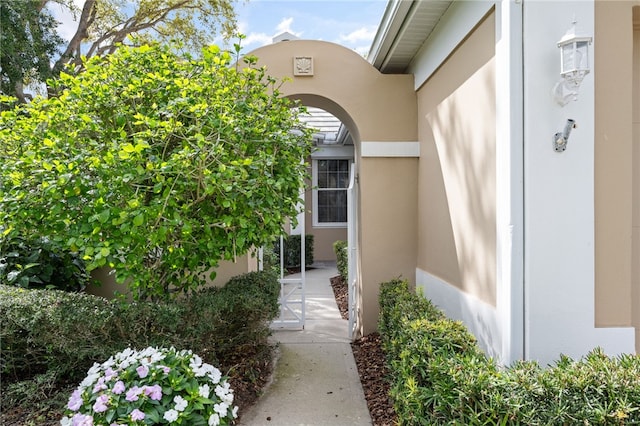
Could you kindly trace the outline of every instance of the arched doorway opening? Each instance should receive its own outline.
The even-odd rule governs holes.
[[[417,147],[417,106],[412,75],[384,75],[355,52],[333,43],[307,40],[282,41],[256,50],[250,53],[257,58],[257,65],[266,67],[267,74],[277,79],[287,80],[278,89],[283,95],[298,100],[305,106],[321,108],[338,118],[350,132],[353,142],[353,172],[350,176],[353,187],[351,210],[353,217],[352,237],[354,241],[351,263],[357,294],[355,301],[353,339],[376,330],[378,315],[378,291],[380,283],[399,276],[415,281],[416,253],[416,218],[417,204],[416,189],[419,151]]]

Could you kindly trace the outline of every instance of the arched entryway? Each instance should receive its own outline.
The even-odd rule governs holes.
[[[416,261],[417,181],[419,146],[417,142],[417,117],[413,75],[384,75],[356,53],[339,45],[322,41],[296,40],[276,43],[251,52],[272,77],[288,79],[280,88],[283,95],[300,100],[303,105],[321,108],[339,118],[350,131],[354,143],[355,227],[355,274],[359,292],[356,336],[376,330],[378,312],[378,289],[381,282],[400,276],[413,281]]]

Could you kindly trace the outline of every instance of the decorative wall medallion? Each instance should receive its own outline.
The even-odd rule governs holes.
[[[294,68],[293,72],[294,76],[314,76],[313,61],[313,57],[307,56],[295,56],[294,59]]]

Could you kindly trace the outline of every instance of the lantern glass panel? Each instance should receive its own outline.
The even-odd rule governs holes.
[[[562,74],[570,72],[576,69],[575,65],[576,55],[575,45],[572,43],[561,46],[562,64],[562,68],[561,72]]]
[[[575,68],[578,70],[586,70],[589,68],[588,51],[588,41],[579,41],[576,45],[576,57]]]

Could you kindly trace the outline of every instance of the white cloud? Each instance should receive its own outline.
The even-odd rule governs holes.
[[[248,32],[249,27],[248,23],[244,21],[240,21],[238,24],[238,29],[240,33],[245,35],[245,37],[241,43],[244,49],[244,50],[251,49],[262,46],[267,45],[272,43],[273,36],[262,32]]]
[[[280,34],[284,32],[294,33],[292,29],[291,30],[291,25],[293,22],[293,17],[289,17],[287,18],[283,18],[277,26],[276,28],[277,34]]]
[[[363,42],[371,42],[375,36],[376,28],[372,27],[363,27],[346,34],[340,34],[339,41],[353,44]]]
[[[73,12],[68,8],[59,4],[51,2],[47,6],[57,21],[59,20],[58,33],[64,40],[70,40],[75,34],[77,30],[78,24]],[[79,15],[86,0],[74,0],[73,2],[78,10],[77,13]]]
[[[245,48],[252,45],[256,45],[262,46],[267,45],[272,43],[273,37],[264,33],[248,33],[243,41],[242,39],[242,44]]]

